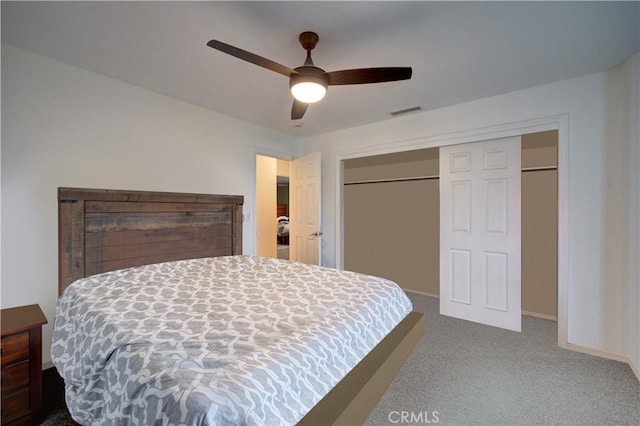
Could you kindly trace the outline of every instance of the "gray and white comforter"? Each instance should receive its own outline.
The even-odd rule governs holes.
[[[245,256],[232,256],[163,263],[110,272],[78,280],[67,288],[57,305],[52,347],[52,360],[65,381],[67,404],[74,419],[81,424],[104,425],[192,425],[235,424],[277,425],[296,423],[397,324],[411,311],[411,303],[398,286],[390,281],[365,275],[280,260]]]

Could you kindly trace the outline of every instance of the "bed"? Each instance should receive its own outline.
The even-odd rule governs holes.
[[[411,311],[396,285],[385,280],[344,271],[278,260],[242,255],[242,196],[215,195],[59,188],[59,298],[51,356],[65,381],[69,409],[80,423],[121,424],[125,418],[132,424],[223,424],[362,424],[424,332],[424,316]],[[341,305],[346,306],[336,316],[350,315],[347,325],[333,321],[328,312]],[[353,302],[359,298],[376,300],[366,309]],[[373,322],[382,317],[395,317],[389,324]],[[226,359],[230,352],[240,353],[240,361]],[[279,295],[274,302],[265,302],[268,292]],[[399,298],[399,303],[390,308],[389,297]],[[318,298],[327,294],[334,298],[328,303]],[[306,327],[283,333],[298,323]],[[362,293],[358,287],[374,289],[372,293]],[[340,335],[347,336],[347,342],[336,340]]]
[[[277,221],[277,240],[279,244],[283,244],[288,245],[289,243],[289,233],[290,221],[288,216],[278,216]]]

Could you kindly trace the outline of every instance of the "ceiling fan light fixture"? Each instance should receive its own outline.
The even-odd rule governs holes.
[[[297,71],[301,71],[305,74],[294,75],[290,77],[290,90],[295,99],[301,102],[309,104],[317,102],[325,96],[327,89],[328,83],[323,71],[314,67],[301,67],[295,70]]]
[[[308,82],[302,81],[295,84],[291,87],[291,92],[294,97],[301,102],[306,103],[314,103],[319,101],[325,96],[326,92],[326,87],[319,83],[310,81]]]

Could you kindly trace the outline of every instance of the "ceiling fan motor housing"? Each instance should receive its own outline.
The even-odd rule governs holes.
[[[299,35],[299,41],[304,49],[308,51],[313,50],[319,40],[319,36],[315,33],[310,31],[306,31]]]
[[[311,82],[316,83],[322,85],[326,89],[328,86],[328,78],[325,71],[320,68],[313,66],[302,66],[294,69],[298,74],[291,75],[290,80],[290,88],[296,84],[302,82]]]

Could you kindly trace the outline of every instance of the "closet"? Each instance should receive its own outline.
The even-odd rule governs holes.
[[[407,291],[438,297],[439,293],[439,216],[438,147],[420,150],[344,160],[344,269],[390,278]],[[557,312],[557,130],[522,135],[522,313],[555,320]]]

